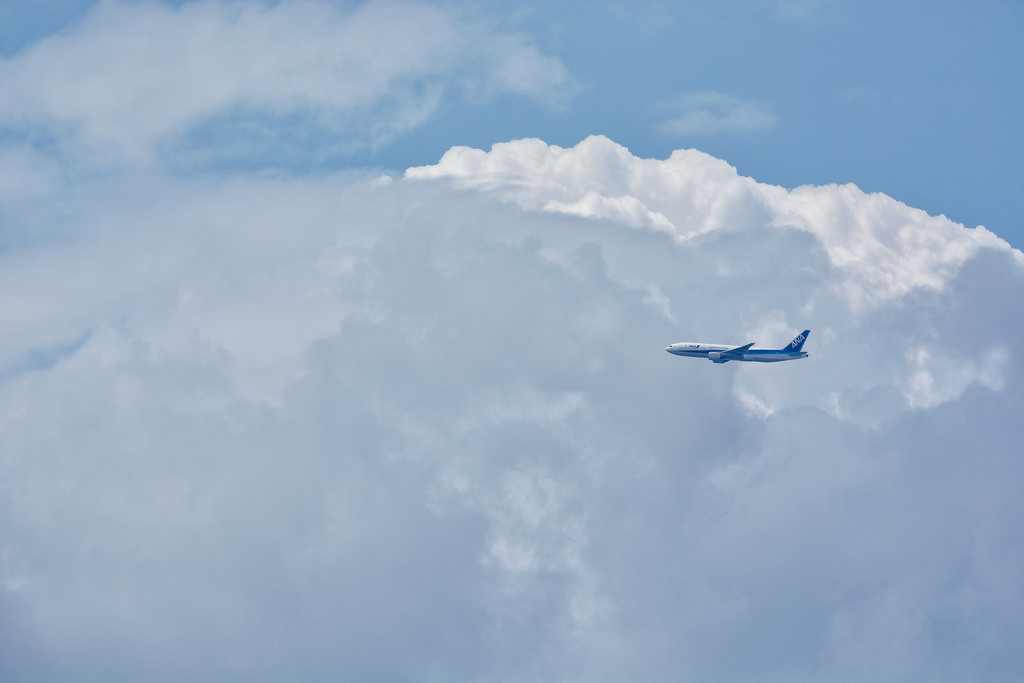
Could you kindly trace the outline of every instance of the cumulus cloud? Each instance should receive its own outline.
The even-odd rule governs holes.
[[[669,135],[678,137],[710,135],[761,130],[775,125],[777,119],[766,104],[747,101],[728,94],[712,91],[699,91],[685,94],[663,107],[672,116],[660,125],[661,131]]]
[[[542,53],[522,36],[451,9],[423,3],[379,1],[344,7],[324,2],[252,3],[214,2],[181,4],[102,2],[78,24],[0,62],[0,125],[48,144],[55,140],[92,160],[145,161],[157,155],[183,163],[235,160],[263,152],[292,153],[315,158],[387,142],[428,120],[451,90],[477,100],[508,94],[525,96],[556,106],[573,92],[567,72],[558,60]]]
[[[728,163],[691,149],[648,160],[601,136],[564,149],[535,139],[451,150],[437,162],[389,179],[357,171],[320,175],[184,174],[188,165],[268,149],[378,144],[425,120],[453,90],[472,101],[508,93],[558,104],[569,80],[560,64],[511,32],[440,6],[373,2],[345,8],[322,3],[142,5],[103,2],[78,25],[0,63],[0,124],[7,130],[0,168],[0,679],[594,680],[947,680],[1020,678],[1024,612],[1020,440],[1021,368],[1010,342],[1021,334],[1024,257],[999,238],[849,185],[782,189],[739,176]],[[810,327],[807,361],[760,367],[720,366],[668,356],[663,346],[684,339],[779,345]],[[767,111],[719,96],[691,100],[679,129],[704,132],[771,124]],[[102,174],[82,170],[92,155],[104,163]]]
[[[75,224],[2,252],[0,373],[0,678],[41,678],[522,680],[722,679],[905,680],[1012,679],[1024,669],[1018,646],[1024,630],[1018,410],[1023,372],[1009,345],[1024,321],[1021,254],[994,236],[847,186],[777,188],[740,177],[729,164],[691,149],[643,160],[606,138],[594,137],[568,149],[523,139],[480,150],[454,148],[437,163],[389,180],[348,174],[285,178],[245,176],[196,180],[137,169],[21,193],[11,184],[4,215],[15,223]],[[714,365],[664,354],[665,344],[685,339],[779,345],[809,327],[808,360],[769,366]]]
[[[594,136],[569,150],[534,140],[495,145],[491,152],[459,147],[448,151],[438,165],[408,169],[408,178],[451,178],[460,186],[492,191],[524,207],[668,231],[679,241],[711,238],[713,233],[734,233],[756,227],[773,232],[800,231],[812,234],[836,271],[834,279],[849,307],[857,309],[878,301],[896,298],[916,289],[941,290],[968,258],[984,247],[1006,250],[1023,265],[1020,252],[1010,251],[1008,244],[981,226],[967,230],[942,216],[936,218],[879,193],[867,195],[854,185],[798,188],[791,192],[737,175],[733,166],[695,150],[678,150],[667,160],[635,159],[625,148]],[[722,262],[722,274],[730,272],[730,265]]]

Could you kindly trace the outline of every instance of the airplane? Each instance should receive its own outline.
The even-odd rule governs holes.
[[[731,360],[753,362],[776,362],[806,358],[808,353],[801,351],[809,334],[810,330],[804,330],[786,346],[780,349],[767,349],[753,348],[753,342],[740,346],[732,346],[713,344],[685,342],[674,343],[665,348],[671,354],[688,357],[706,358],[715,363],[725,363]]]

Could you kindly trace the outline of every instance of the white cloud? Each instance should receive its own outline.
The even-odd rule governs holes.
[[[73,215],[74,233],[3,251],[0,368],[0,640],[0,677],[381,679],[712,680],[765,678],[918,680],[1014,678],[1024,620],[1019,496],[1021,367],[1007,345],[1021,333],[1021,255],[994,236],[847,186],[783,190],[740,177],[724,162],[689,149],[664,160],[639,159],[606,138],[591,138],[569,149],[530,139],[497,145],[489,152],[460,148],[391,182],[346,175],[187,180],[153,169],[59,182],[4,206],[11,221],[49,226]],[[780,344],[809,327],[808,360],[771,366],[721,366],[671,357],[662,348],[680,338]]]
[[[666,134],[680,137],[713,135],[725,133],[756,131],[774,126],[778,120],[766,104],[747,101],[727,94],[711,91],[701,91],[684,94],[675,101],[664,106],[665,111],[672,111],[672,117],[661,124],[660,129]]]
[[[213,140],[217,154],[319,142],[372,145],[424,121],[453,89],[474,101],[510,92],[557,106],[571,89],[563,67],[520,37],[443,6],[370,2],[345,8],[324,3],[139,5],[101,4],[82,23],[1,63],[2,126],[33,143],[7,142],[0,163],[0,679],[586,680],[994,680],[1019,678],[1024,617],[1020,440],[1021,367],[1009,344],[1021,334],[1024,258],[998,237],[848,186],[777,188],[740,176],[725,162],[691,149],[647,160],[600,136],[566,149],[531,139],[449,151],[440,162],[392,179],[361,175],[189,177],[166,170]],[[772,366],[720,366],[668,356],[665,343],[685,339],[781,344],[810,327],[809,360]],[[693,131],[771,125],[768,110],[715,94],[690,101]],[[105,174],[81,173],[83,149],[104,156]]]
[[[637,159],[624,148],[596,135],[567,150],[534,139],[494,145],[490,153],[462,147],[450,150],[437,165],[408,169],[406,178],[451,178],[460,186],[496,192],[526,207],[672,232],[682,241],[714,233],[745,231],[755,226],[769,230],[801,230],[812,234],[838,272],[834,282],[852,309],[894,299],[916,289],[940,290],[971,255],[981,248],[1005,249],[1024,266],[1024,257],[982,226],[967,230],[943,216],[934,217],[879,193],[867,195],[854,185],[796,188],[792,192],[739,176],[731,165],[695,150],[678,150],[667,160]]]
[[[1002,346],[986,350],[980,359],[953,359],[934,354],[924,347],[913,348],[908,355],[916,366],[906,384],[906,399],[911,408],[928,408],[958,398],[966,388],[974,384],[979,384],[995,391],[1003,390],[1005,383],[1005,371],[1008,360],[1008,351]],[[937,366],[941,367],[941,372],[932,371]]]
[[[144,161],[159,153],[177,160],[248,154],[294,146],[319,154],[342,153],[354,146],[384,143],[424,122],[435,112],[447,90],[463,91],[477,98],[506,93],[528,96],[553,105],[565,102],[572,89],[567,72],[558,60],[543,54],[522,37],[472,19],[469,15],[427,3],[374,1],[347,8],[324,2],[251,3],[219,2],[188,3],[174,8],[159,3],[102,2],[80,23],[0,63],[0,125],[36,137],[44,132],[73,147],[80,156],[91,160]]]

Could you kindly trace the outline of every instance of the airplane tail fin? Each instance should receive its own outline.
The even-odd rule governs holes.
[[[783,350],[789,352],[801,352],[805,342],[811,330],[804,330],[801,334],[797,335]]]

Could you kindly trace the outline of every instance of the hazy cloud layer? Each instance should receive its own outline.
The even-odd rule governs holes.
[[[264,152],[287,160],[289,153],[318,159],[389,141],[429,119],[451,91],[476,101],[504,94],[527,96],[556,107],[572,94],[568,74],[558,59],[542,54],[524,38],[466,13],[424,3],[380,1],[349,6],[321,2],[253,3],[223,2],[186,3],[174,9],[160,3],[101,2],[78,24],[0,63],[0,124],[49,143],[54,141],[95,162],[150,161],[155,154],[180,163],[239,161]]]
[[[4,251],[0,404],[0,646],[3,678],[522,680],[622,679],[1010,680],[1020,675],[1024,610],[1020,439],[1021,367],[1010,346],[1024,320],[1021,255],[996,238],[847,186],[782,190],[739,177],[725,162],[688,150],[662,161],[639,159],[607,139],[593,137],[568,150],[529,140],[497,145],[492,152],[454,149],[439,163],[394,180],[339,176],[189,181],[157,173],[83,181],[75,193],[28,195],[8,213],[18,221],[76,216],[74,236]],[[772,366],[719,366],[664,354],[665,344],[685,339],[779,344],[810,327],[809,360]]]

